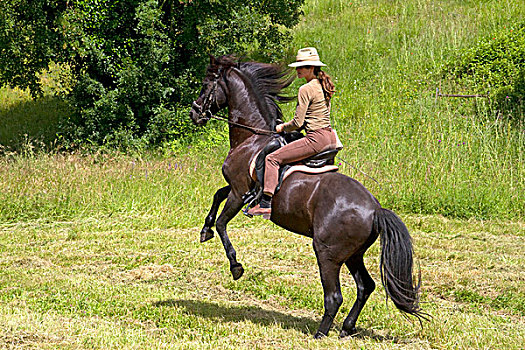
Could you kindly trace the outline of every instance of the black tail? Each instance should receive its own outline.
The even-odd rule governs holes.
[[[407,228],[400,218],[396,214],[389,210],[381,208],[376,210],[374,218],[374,230],[380,234],[381,245],[382,249],[380,265],[381,279],[387,295],[391,299],[398,309],[416,317],[421,321],[421,319],[427,319],[425,313],[420,310],[419,303],[419,291],[421,283],[421,277],[419,272],[417,284],[414,286],[413,277],[413,253],[412,240]]]

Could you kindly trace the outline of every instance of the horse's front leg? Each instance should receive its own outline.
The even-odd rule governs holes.
[[[200,236],[200,242],[202,243],[214,237],[214,232],[212,228],[215,224],[216,218],[220,204],[226,199],[231,191],[231,187],[229,185],[217,190],[214,196],[212,206],[205,220],[205,224],[201,231]]]
[[[243,275],[244,270],[241,264],[236,261],[236,252],[231,243],[227,234],[226,227],[229,221],[241,210],[243,203],[242,199],[234,195],[231,191],[222,212],[217,220],[216,227],[224,247],[228,259],[230,263],[230,270],[235,281]]]

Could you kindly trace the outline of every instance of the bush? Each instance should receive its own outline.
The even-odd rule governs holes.
[[[525,23],[515,28],[507,28],[480,42],[475,46],[465,50],[452,63],[448,65],[446,74],[452,76],[460,85],[467,86],[475,92],[489,93],[495,108],[502,114],[523,120],[523,110],[525,99]]]

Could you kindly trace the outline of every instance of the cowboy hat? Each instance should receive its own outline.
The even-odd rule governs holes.
[[[316,49],[312,47],[307,48],[299,49],[296,58],[296,62],[292,63],[288,65],[289,67],[312,66],[325,66],[327,65],[321,62],[318,54]]]

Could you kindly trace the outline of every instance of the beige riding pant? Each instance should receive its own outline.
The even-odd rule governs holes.
[[[276,187],[278,183],[279,169],[281,165],[287,164],[299,161],[329,149],[335,149],[337,144],[336,135],[329,126],[324,128],[307,132],[305,137],[290,143],[273,152],[266,156],[265,161],[264,192],[273,195]]]

